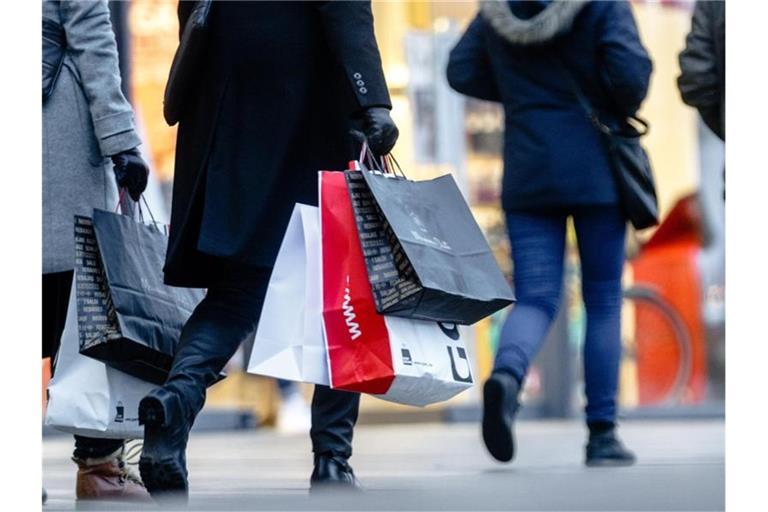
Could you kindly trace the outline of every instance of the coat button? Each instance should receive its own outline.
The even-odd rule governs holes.
[[[356,83],[359,86],[364,86],[365,84],[363,80],[357,80]]]
[[[360,86],[359,91],[361,94],[365,94],[367,93],[367,89],[365,87],[361,87]]]
[[[353,74],[353,78],[356,79],[356,80],[361,78],[363,76],[358,72],[357,72]]]

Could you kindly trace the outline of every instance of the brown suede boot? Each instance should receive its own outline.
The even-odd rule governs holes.
[[[151,501],[150,496],[139,478],[129,470],[123,458],[124,454],[124,447],[122,447],[112,454],[102,458],[71,459],[78,465],[76,485],[76,496],[78,500],[102,500]]]

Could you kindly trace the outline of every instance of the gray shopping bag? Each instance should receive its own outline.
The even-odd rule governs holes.
[[[168,237],[154,226],[143,224],[123,215],[96,209],[92,218],[75,216],[76,284],[80,353],[92,357],[126,373],[157,384],[164,383],[171,365],[182,328],[203,295],[203,290],[171,287],[164,284],[162,272]]]
[[[514,302],[512,290],[498,266],[487,242],[451,175],[446,175],[427,181],[414,181],[393,175],[365,170],[345,173],[377,309],[382,314],[417,319],[470,325]]]

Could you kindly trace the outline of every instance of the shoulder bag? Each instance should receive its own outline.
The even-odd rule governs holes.
[[[193,8],[181,34],[180,43],[174,56],[164,94],[163,114],[166,121],[171,127],[181,120],[184,108],[188,102],[190,91],[198,80],[198,72],[200,63],[202,59],[210,24],[210,12],[212,0],[198,0]]]
[[[649,127],[648,122],[634,115],[621,120],[620,129],[612,129],[600,120],[591,104],[568,68],[558,59],[559,64],[570,82],[574,94],[595,128],[599,131],[608,150],[612,169],[616,181],[621,204],[628,219],[638,231],[658,224],[658,204],[655,184],[649,159],[645,150],[640,143],[640,138],[648,133]]]

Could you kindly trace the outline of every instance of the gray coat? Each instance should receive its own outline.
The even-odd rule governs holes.
[[[121,92],[117,50],[106,0],[92,1],[65,1],[57,2],[44,0],[42,16],[64,26],[67,44],[63,67],[51,94],[43,106],[43,274],[74,269],[73,215],[78,214],[91,215],[93,208],[107,208],[107,198],[114,195],[114,179],[108,157],[140,145],[140,140],[135,130],[132,108]]]

